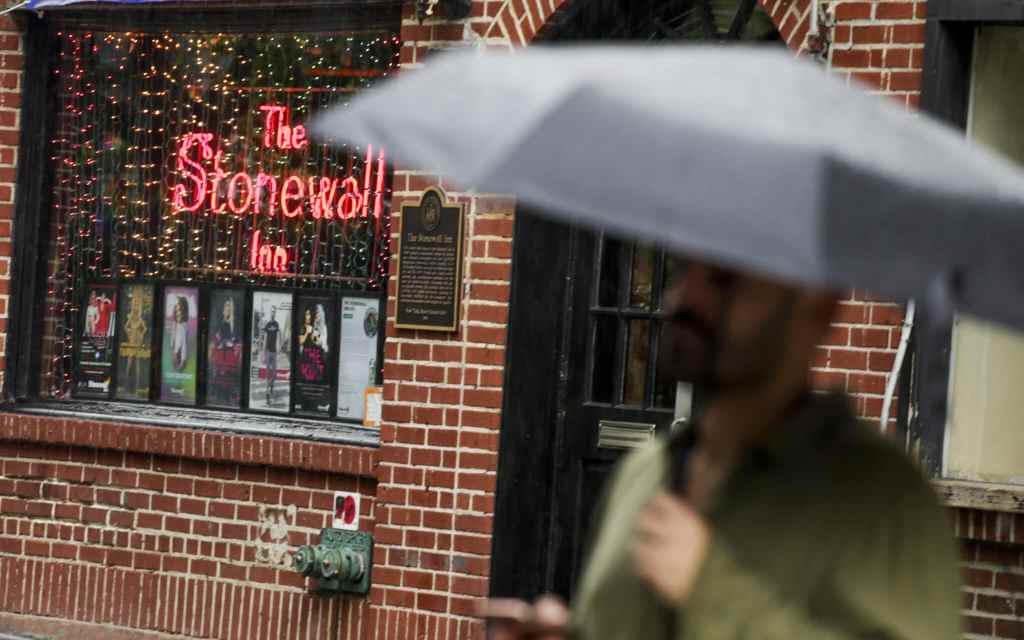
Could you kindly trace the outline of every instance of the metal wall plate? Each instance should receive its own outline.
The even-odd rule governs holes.
[[[598,444],[599,448],[616,449],[632,449],[640,447],[654,439],[656,425],[652,423],[645,423],[611,420],[600,420],[598,424]]]

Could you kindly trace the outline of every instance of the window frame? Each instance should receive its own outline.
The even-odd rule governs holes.
[[[50,140],[56,114],[55,69],[58,63],[57,32],[63,29],[88,30],[112,29],[203,33],[317,32],[370,29],[393,29],[397,34],[401,24],[402,1],[396,0],[316,0],[298,6],[256,1],[251,4],[161,2],[156,5],[116,5],[112,8],[71,6],[38,12],[15,12],[24,37],[24,77],[38,80],[24,83],[22,90],[20,141],[18,145],[10,274],[10,290],[3,391],[4,410],[33,410],[34,405],[47,404],[39,411],[52,412],[54,401],[41,401],[41,349],[36,348],[43,334],[42,319],[47,296],[49,230],[51,225],[53,170],[48,160],[51,154]],[[354,423],[336,418],[311,418],[290,412],[277,414],[260,413],[269,421],[280,420],[282,435],[293,434],[301,426],[304,438],[329,439],[333,425],[351,431]],[[386,306],[387,286],[376,292],[280,289],[295,296],[328,296],[339,309],[343,296],[371,294],[380,298],[381,319]],[[153,401],[144,404],[203,415],[219,411],[200,406],[179,408]],[[230,288],[230,283],[188,283],[201,289]],[[371,443],[363,434],[350,439],[355,444],[375,444],[380,441],[375,429]],[[228,411],[258,419],[246,408],[247,398],[243,395],[241,409]],[[152,280],[155,295],[172,282]],[[110,400],[76,401],[96,403],[121,403],[112,396]],[[154,299],[154,323],[159,323],[157,298]],[[245,287],[247,300],[251,299],[251,291],[267,287]],[[378,344],[378,364],[384,351],[382,339]],[[202,423],[211,419],[188,415]],[[117,278],[110,280],[116,287],[123,283]],[[112,420],[124,420],[112,411]]]
[[[934,481],[947,505],[992,510],[1024,512],[1024,486],[945,479],[942,475],[946,432],[954,318],[919,304],[911,341],[914,355],[913,374],[905,390],[911,404],[907,421],[908,445],[924,470]],[[967,128],[976,28],[983,26],[1024,26],[1024,5],[1004,3],[997,0],[928,0],[920,109],[963,132]]]

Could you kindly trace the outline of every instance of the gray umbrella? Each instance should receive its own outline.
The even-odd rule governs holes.
[[[1024,174],[1011,163],[966,141],[961,133],[845,84],[815,65],[766,48],[634,47],[535,48],[512,54],[459,53],[442,56],[420,70],[408,72],[314,122],[312,131],[323,138],[384,145],[406,166],[429,168],[479,191],[510,193],[558,217],[655,241],[672,249],[810,285],[865,288],[900,299],[939,287],[959,310],[1024,328],[1024,270],[1017,250],[1024,238]]]

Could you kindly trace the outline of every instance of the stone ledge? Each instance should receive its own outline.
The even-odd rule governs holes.
[[[186,421],[184,410],[174,409],[175,414],[156,419],[140,410],[152,408],[130,404],[136,415],[119,415],[87,412],[82,406],[74,410],[63,402],[22,407],[16,412],[0,412],[0,441],[17,441],[136,452],[158,455],[312,470],[374,478],[376,474],[378,433],[364,429],[358,441],[351,433],[338,433],[328,442],[321,432],[332,428],[309,421],[188,409],[191,419]],[[211,416],[230,418],[234,423],[214,420]]]

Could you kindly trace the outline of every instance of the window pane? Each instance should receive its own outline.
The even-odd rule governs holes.
[[[630,295],[630,306],[647,308],[651,307],[654,271],[655,249],[648,245],[637,245],[634,250],[633,260],[631,272]]]
[[[594,316],[595,334],[591,378],[591,401],[609,403],[613,402],[613,395],[615,376],[615,359],[618,325],[618,320],[615,316],[603,315]]]
[[[638,319],[628,321],[628,342],[626,358],[623,397],[623,404],[634,405],[645,405],[645,385],[649,359],[648,356],[649,352],[650,330],[651,321]]]
[[[674,406],[676,390],[676,380],[667,377],[659,375],[660,367],[655,367],[654,399],[653,406],[661,408],[671,408]],[[659,360],[663,357],[663,352],[661,348],[661,336],[659,337],[657,356]],[[659,334],[663,329],[664,325],[659,322]]]
[[[621,278],[621,266],[623,246],[621,242],[612,238],[605,237],[602,241],[602,248],[598,290],[598,305],[608,307],[619,307],[619,294]]]
[[[970,480],[1024,483],[1024,430],[1020,427],[1024,412],[1024,395],[1020,390],[1024,375],[1024,336],[968,317],[959,317],[954,329],[950,384],[949,415],[944,473],[947,477]],[[1013,27],[984,27],[977,30],[968,131],[973,139],[998,150],[1017,162],[1024,162],[1024,122],[1020,117],[1020,105],[1024,92],[1024,29]]]

